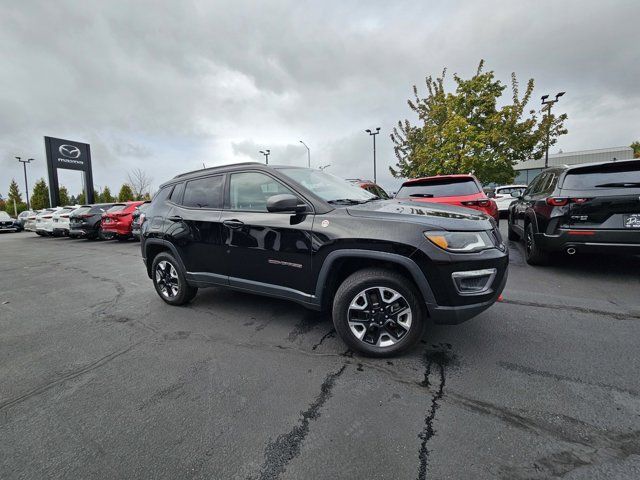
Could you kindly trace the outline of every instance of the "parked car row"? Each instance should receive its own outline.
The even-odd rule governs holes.
[[[140,231],[140,216],[150,202],[146,201],[135,201],[120,203],[106,203],[48,208],[37,211],[30,211],[22,212],[15,221],[7,215],[8,220],[0,216],[0,229],[8,231],[17,231],[24,230],[34,232],[41,236],[48,236],[95,239],[110,239],[127,240],[132,238],[139,239]],[[138,223],[134,232],[134,217]]]

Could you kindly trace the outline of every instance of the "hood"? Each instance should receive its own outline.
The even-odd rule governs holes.
[[[493,223],[490,217],[475,210],[451,205],[425,202],[426,201],[416,202],[396,200],[380,200],[358,205],[350,206],[346,209],[349,215],[357,217],[378,218],[382,220],[402,221],[416,223],[437,229],[466,231],[481,230],[488,230],[493,228]]]

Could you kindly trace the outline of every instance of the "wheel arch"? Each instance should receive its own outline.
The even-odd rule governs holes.
[[[153,261],[157,255],[163,252],[171,253],[175,258],[183,272],[186,273],[185,267],[179,254],[175,246],[160,239],[147,239],[144,246],[145,252],[145,261],[148,275],[151,279]]]
[[[315,292],[316,300],[323,309],[328,307],[333,295],[344,279],[352,273],[363,268],[372,267],[386,267],[398,271],[415,283],[425,302],[430,303],[436,303],[435,298],[427,279],[417,264],[410,258],[397,254],[360,249],[345,249],[331,252],[326,257],[318,275]]]

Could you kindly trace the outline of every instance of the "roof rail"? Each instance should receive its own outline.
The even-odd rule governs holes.
[[[226,168],[238,166],[251,165],[264,165],[263,163],[257,162],[239,162],[241,163],[236,163],[205,168],[203,169],[194,170],[179,174],[172,178],[179,178],[195,173],[200,172],[217,171]]]

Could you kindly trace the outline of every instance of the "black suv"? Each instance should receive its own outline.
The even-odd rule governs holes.
[[[548,262],[550,253],[564,251],[572,256],[577,252],[607,252],[640,254],[640,159],[600,163],[584,164],[549,168],[540,173],[520,196],[514,195],[517,199],[510,205],[508,235],[510,240],[524,239],[527,263],[538,266]]]
[[[141,242],[142,257],[159,296],[170,305],[181,305],[193,299],[199,287],[218,286],[292,300],[312,309],[332,311],[335,328],[350,348],[375,356],[391,355],[409,347],[421,338],[427,317],[432,317],[436,323],[456,324],[475,316],[492,305],[503,290],[507,277],[508,253],[492,218],[465,209],[448,205],[381,200],[368,192],[334,176],[312,169],[247,163],[207,169],[181,175],[162,185],[145,214]]]
[[[73,238],[102,239],[103,237],[101,225],[102,215],[115,204],[113,203],[104,203],[102,204],[84,205],[73,212],[69,219],[70,223],[69,236]]]

